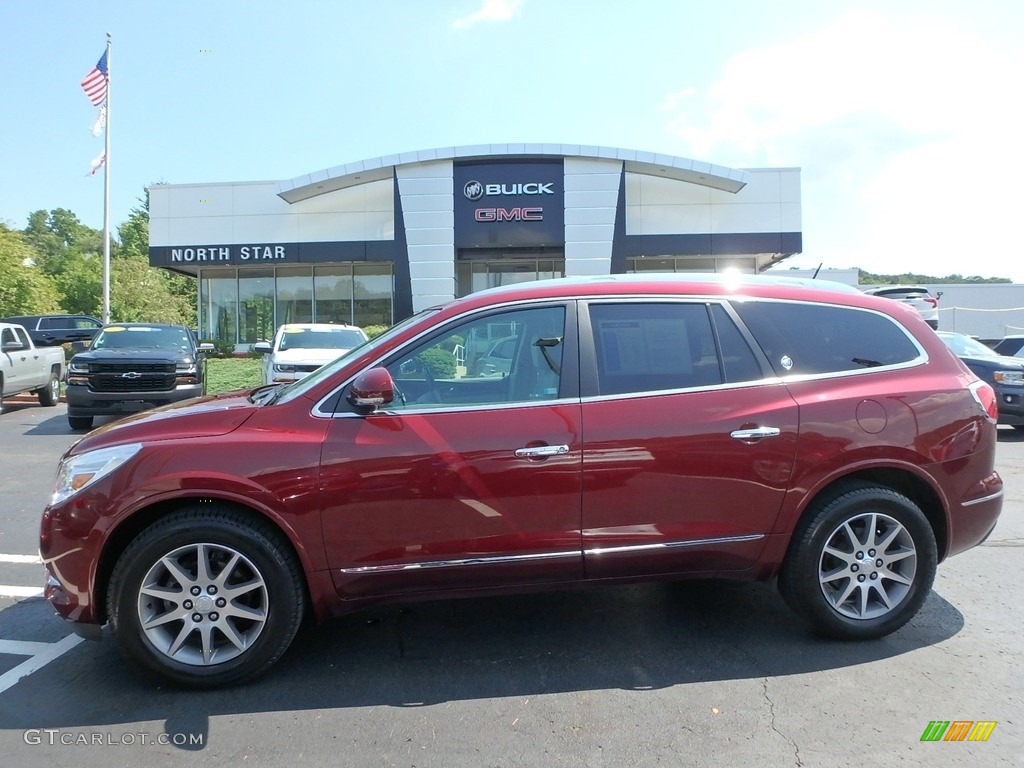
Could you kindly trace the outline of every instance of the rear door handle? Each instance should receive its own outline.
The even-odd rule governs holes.
[[[552,446],[541,446],[516,449],[514,455],[519,458],[535,458],[561,455],[569,453],[569,445],[554,445]]]
[[[781,429],[773,427],[756,427],[758,428],[733,430],[730,434],[730,438],[741,440],[753,440],[770,437],[778,437],[781,433]]]

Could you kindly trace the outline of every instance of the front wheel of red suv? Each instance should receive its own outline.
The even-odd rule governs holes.
[[[207,505],[174,513],[143,531],[121,555],[113,572],[108,593],[108,615],[115,636],[125,654],[142,669],[185,686],[207,688],[241,683],[268,670],[289,646],[302,620],[305,604],[304,579],[293,554],[275,529],[236,511]]]
[[[809,512],[805,523],[797,528],[779,577],[779,589],[789,605],[823,634],[842,639],[862,640],[879,638],[900,628],[917,613],[931,589],[937,565],[937,548],[932,528],[921,510],[908,498],[886,487],[861,485],[823,501]]]

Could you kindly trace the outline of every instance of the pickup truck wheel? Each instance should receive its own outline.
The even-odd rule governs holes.
[[[144,670],[187,687],[210,688],[239,683],[267,671],[287,649],[299,628],[305,608],[304,579],[293,554],[274,528],[235,511],[207,506],[182,509],[143,531],[121,555],[112,574],[108,596],[108,615],[115,637],[128,658]]]
[[[38,399],[41,406],[48,407],[57,406],[60,396],[60,382],[59,377],[56,371],[51,371],[47,386],[37,392]]]
[[[92,428],[93,421],[93,417],[89,416],[68,416],[69,425],[72,430],[79,431],[88,430]]]
[[[933,530],[920,508],[908,498],[888,488],[864,484],[818,505],[796,532],[779,576],[779,588],[788,604],[823,634],[842,639],[857,640],[876,639],[897,630],[915,615],[930,592],[936,571],[937,548]]]

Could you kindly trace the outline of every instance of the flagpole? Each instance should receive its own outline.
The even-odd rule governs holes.
[[[110,197],[110,95],[111,91],[110,70],[111,35],[107,32],[106,58],[107,66],[107,85],[105,106],[106,116],[104,131],[104,201],[103,224],[103,302],[102,319],[105,325],[110,322],[110,223],[109,219]]]

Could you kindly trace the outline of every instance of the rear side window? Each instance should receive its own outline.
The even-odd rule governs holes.
[[[738,301],[733,306],[764,351],[778,376],[844,372],[911,362],[923,354],[905,330],[890,318],[882,314],[856,308],[794,302]]]
[[[591,304],[589,310],[595,345],[599,394],[603,395],[678,389],[723,384],[723,376],[707,308],[702,304],[668,303],[620,303],[616,304]]]

